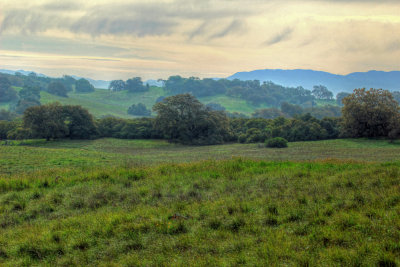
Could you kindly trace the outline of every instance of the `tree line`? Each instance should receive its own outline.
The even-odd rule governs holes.
[[[17,72],[15,75],[4,74],[0,74],[0,103],[11,103],[10,110],[18,114],[22,114],[29,107],[41,105],[40,98],[40,92],[45,91],[51,94],[63,97],[68,97],[68,93],[74,91],[77,93],[87,93],[94,92],[95,88],[85,79],[76,79],[71,76],[65,75],[61,78],[54,78],[38,76],[34,73],[30,73],[29,75],[23,75]],[[14,87],[22,87],[19,91],[15,90]]]
[[[274,119],[256,118],[229,118],[224,111],[215,110],[203,104],[194,96],[190,94],[183,94],[167,97],[153,106],[153,111],[158,115],[154,118],[124,119],[112,117],[107,117],[96,120],[88,111],[80,106],[53,104],[29,107],[25,110],[21,122],[10,119],[0,121],[0,139],[7,139],[44,138],[48,140],[61,138],[80,139],[88,139],[106,137],[133,139],[166,139],[174,142],[197,145],[218,144],[229,142],[254,143],[263,142],[272,138],[280,137],[290,141],[299,141],[333,139],[341,137],[384,137],[392,139],[398,138],[400,134],[400,113],[398,103],[390,92],[379,89],[356,89],[353,93],[343,99],[342,117],[317,119],[309,113],[303,114],[294,114],[292,118],[278,117]]]

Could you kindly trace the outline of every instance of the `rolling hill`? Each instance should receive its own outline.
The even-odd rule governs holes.
[[[132,118],[133,116],[127,114],[128,107],[134,104],[143,103],[149,110],[156,102],[157,98],[166,94],[162,87],[151,87],[148,92],[136,93],[130,93],[126,91],[116,92],[112,92],[102,89],[97,89],[92,93],[80,93],[70,92],[67,98],[50,94],[44,91],[41,92],[41,103],[45,104],[53,102],[60,102],[61,104],[80,105],[88,109],[94,116],[99,117],[110,115],[123,118]],[[220,104],[225,107],[228,112],[238,112],[250,115],[257,109],[269,107],[265,105],[254,106],[242,99],[230,97],[225,95],[218,95],[216,96],[199,98],[200,101],[205,104],[212,102]],[[9,108],[4,103],[0,108]]]
[[[271,69],[266,69],[264,70],[256,70],[248,72],[239,72],[227,78],[229,79],[250,80],[271,81],[281,85],[294,87],[301,86],[307,89],[312,89],[314,85],[325,85],[330,90],[336,93],[343,91],[347,92],[351,92],[356,88],[380,88],[388,90],[396,91],[400,90],[400,71],[393,71],[389,72],[379,71],[357,72],[351,73],[347,75],[338,75],[320,71],[297,69],[293,70]]]

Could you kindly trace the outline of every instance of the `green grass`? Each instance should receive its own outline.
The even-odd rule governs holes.
[[[9,102],[5,103],[1,102],[0,105],[0,110],[3,109],[8,110],[10,106],[10,103]]]
[[[158,97],[166,95],[166,93],[163,88],[157,87],[151,87],[148,92],[138,93],[128,93],[127,91],[113,92],[103,89],[97,89],[92,93],[78,93],[72,92],[68,93],[68,98],[56,96],[41,90],[41,103],[46,104],[54,102],[59,102],[65,105],[80,105],[87,109],[96,117],[100,117],[110,115],[123,118],[132,118],[133,116],[127,114],[128,108],[133,104],[144,103],[148,109],[152,109]],[[250,116],[256,109],[268,108],[271,106],[263,105],[255,106],[242,99],[232,97],[224,95],[217,95],[210,97],[200,97],[199,99],[202,103],[207,104],[212,102],[220,104],[225,107],[227,112],[238,112]],[[335,100],[316,100],[318,106],[328,105],[326,104],[336,105]],[[0,109],[9,109],[11,103],[0,103]],[[21,90],[21,87],[14,87],[17,91]]]
[[[351,139],[290,143],[286,149],[271,149],[252,144],[233,144],[197,147],[173,144],[160,140],[134,140],[100,139],[81,141],[64,140],[48,142],[41,140],[16,141],[10,145],[0,144],[0,266],[237,266],[395,266],[400,264],[400,144],[383,140]]]
[[[15,146],[8,146],[0,145],[0,174],[10,174],[21,171],[31,171],[46,168],[78,167],[83,168],[102,166],[154,165],[162,163],[171,163],[192,162],[211,159],[217,160],[235,157],[243,157],[252,159],[272,161],[302,161],[315,160],[338,159],[350,160],[362,162],[387,162],[400,160],[400,143],[390,143],[385,140],[351,139],[344,139],[308,142],[296,142],[290,143],[288,148],[280,149],[265,148],[258,144],[230,144],[214,146],[187,146],[172,144],[162,140],[124,140],[107,138],[95,140],[64,140],[47,142],[42,140],[23,141],[22,145],[14,141]]]
[[[400,263],[400,231],[399,164],[357,163],[344,161],[299,163],[289,162],[272,162],[235,159],[224,161],[209,161],[181,164],[164,164],[152,167],[102,168],[87,170],[69,168],[56,170],[50,169],[8,177],[0,181],[0,266],[54,265],[71,266],[230,266],[236,265],[257,266],[283,265],[288,266],[394,266]]]
[[[338,105],[335,99],[329,100],[316,99],[315,101],[318,107],[319,106],[323,106],[327,105],[338,106]]]
[[[151,109],[158,97],[164,94],[163,89],[158,87],[151,87],[148,92],[140,93],[128,93],[127,91],[117,92],[112,92],[102,89],[97,89],[92,93],[79,93],[71,92],[68,94],[69,98],[59,97],[43,91],[41,93],[41,102],[45,104],[57,101],[63,104],[80,105],[88,109],[94,116],[99,117],[109,115],[124,118],[133,118],[127,112],[128,108],[133,104],[141,103],[145,104],[148,109]]]
[[[257,109],[267,108],[271,107],[267,105],[263,105],[255,106],[249,103],[245,100],[237,98],[235,98],[223,95],[219,95],[217,96],[199,98],[202,103],[207,104],[212,102],[213,103],[217,103],[221,105],[226,108],[226,111],[231,112],[237,112],[245,114],[250,116]]]
[[[144,103],[149,110],[155,104],[157,98],[166,94],[162,88],[158,87],[151,87],[149,92],[139,93],[128,93],[127,91],[117,92],[112,92],[102,89],[97,89],[92,93],[84,93],[86,94],[72,92],[68,94],[69,98],[59,97],[43,91],[41,93],[41,102],[45,104],[57,101],[63,104],[80,105],[88,109],[94,116],[99,117],[107,115],[111,115],[124,118],[133,118],[127,112],[128,108],[133,104]],[[199,98],[202,103],[207,104],[211,102],[218,103],[225,107],[228,112],[238,112],[250,115],[257,109],[261,108],[265,108],[268,106],[258,106],[256,107],[248,103],[244,100],[223,95],[218,95],[218,96]]]

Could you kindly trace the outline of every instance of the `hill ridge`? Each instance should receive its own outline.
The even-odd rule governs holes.
[[[262,69],[258,70],[238,72],[228,77],[227,79],[251,80],[270,81],[281,85],[294,87],[301,86],[307,89],[311,89],[315,85],[324,85],[328,87],[328,89],[336,93],[343,91],[350,92],[356,88],[360,88],[364,87],[369,88],[381,88],[394,91],[395,90],[400,90],[400,71],[384,71],[372,70],[365,72],[353,72],[345,75],[333,74],[329,72],[312,70],[310,69]]]

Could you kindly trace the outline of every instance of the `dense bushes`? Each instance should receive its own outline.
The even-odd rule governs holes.
[[[151,111],[147,109],[145,105],[142,103],[137,103],[139,104],[134,104],[129,107],[127,113],[134,116],[149,116],[151,115]]]
[[[154,119],[147,118],[129,119],[123,119],[112,117],[106,117],[96,121],[99,137],[109,137],[125,139],[157,139],[161,138],[162,134],[153,127]]]
[[[198,120],[198,125],[191,137],[188,132],[182,136],[186,139],[181,143],[190,144],[207,144],[229,142],[236,141],[242,143],[262,143],[271,138],[280,137],[287,139],[289,141],[299,141],[333,139],[338,137],[340,133],[340,119],[334,118],[327,118],[319,120],[307,115],[294,119],[288,119],[281,117],[274,119],[245,119],[241,118],[231,119],[222,116],[221,112],[215,112],[205,121]],[[85,120],[90,121],[87,114],[81,110],[77,110],[73,120],[69,121],[67,125],[54,123],[49,126],[40,124],[36,127],[26,125],[26,129],[14,122],[0,121],[0,138],[5,139],[7,138],[12,139],[17,136],[22,139],[21,132],[25,133],[28,128],[30,132],[29,136],[41,137],[49,139],[62,138],[67,138],[80,139],[110,137],[125,139],[160,139],[165,138],[170,140],[179,141],[179,133],[171,133],[176,135],[174,139],[166,135],[156,123],[155,118],[120,119],[122,118],[108,117],[102,118],[86,125]],[[42,113],[51,116],[45,120],[52,121],[56,121],[59,116],[63,116],[56,112]],[[222,129],[219,128],[216,122],[222,120]],[[31,116],[28,109],[27,116]],[[18,134],[15,133],[19,127]],[[180,128],[172,127],[175,130]],[[46,128],[47,132],[42,130]]]
[[[279,117],[274,119],[254,118],[228,118],[224,112],[212,110],[202,104],[192,95],[186,94],[165,98],[154,106],[154,111],[158,113],[156,118],[123,119],[111,117],[106,117],[95,121],[87,110],[79,106],[63,106],[55,104],[31,107],[26,110],[23,117],[24,123],[10,123],[3,121],[0,126],[0,138],[22,138],[33,137],[50,139],[65,138],[85,139],[90,138],[108,137],[130,139],[155,139],[162,138],[181,143],[201,145],[208,144],[216,144],[235,141],[243,143],[263,143],[271,138],[280,137],[290,142],[297,141],[306,141],[338,138],[342,132],[342,118],[325,118],[321,120],[314,117],[310,114],[296,115],[292,118]],[[3,120],[10,120],[13,115],[2,111]],[[396,137],[400,128],[396,126],[392,135]],[[286,109],[296,111],[296,107],[289,104]],[[397,124],[392,123],[392,128]]]
[[[83,139],[89,139],[97,136],[97,130],[94,124],[92,115],[85,109],[80,106],[73,106],[69,105],[63,106],[58,103],[53,103],[53,104],[31,107],[24,112],[23,122],[24,128],[29,130],[33,137],[46,138],[47,140],[60,138]]]
[[[288,147],[288,141],[285,139],[280,137],[276,137],[271,139],[266,140],[266,147],[273,148],[283,148]]]
[[[274,137],[282,137],[290,141],[299,141],[318,140],[339,138],[340,130],[340,118],[324,118],[323,120],[319,120],[308,114],[290,119],[279,117],[275,119],[260,119],[262,118],[245,119],[239,118],[230,120],[230,124],[233,132],[240,143],[252,143],[263,142],[267,139]]]

